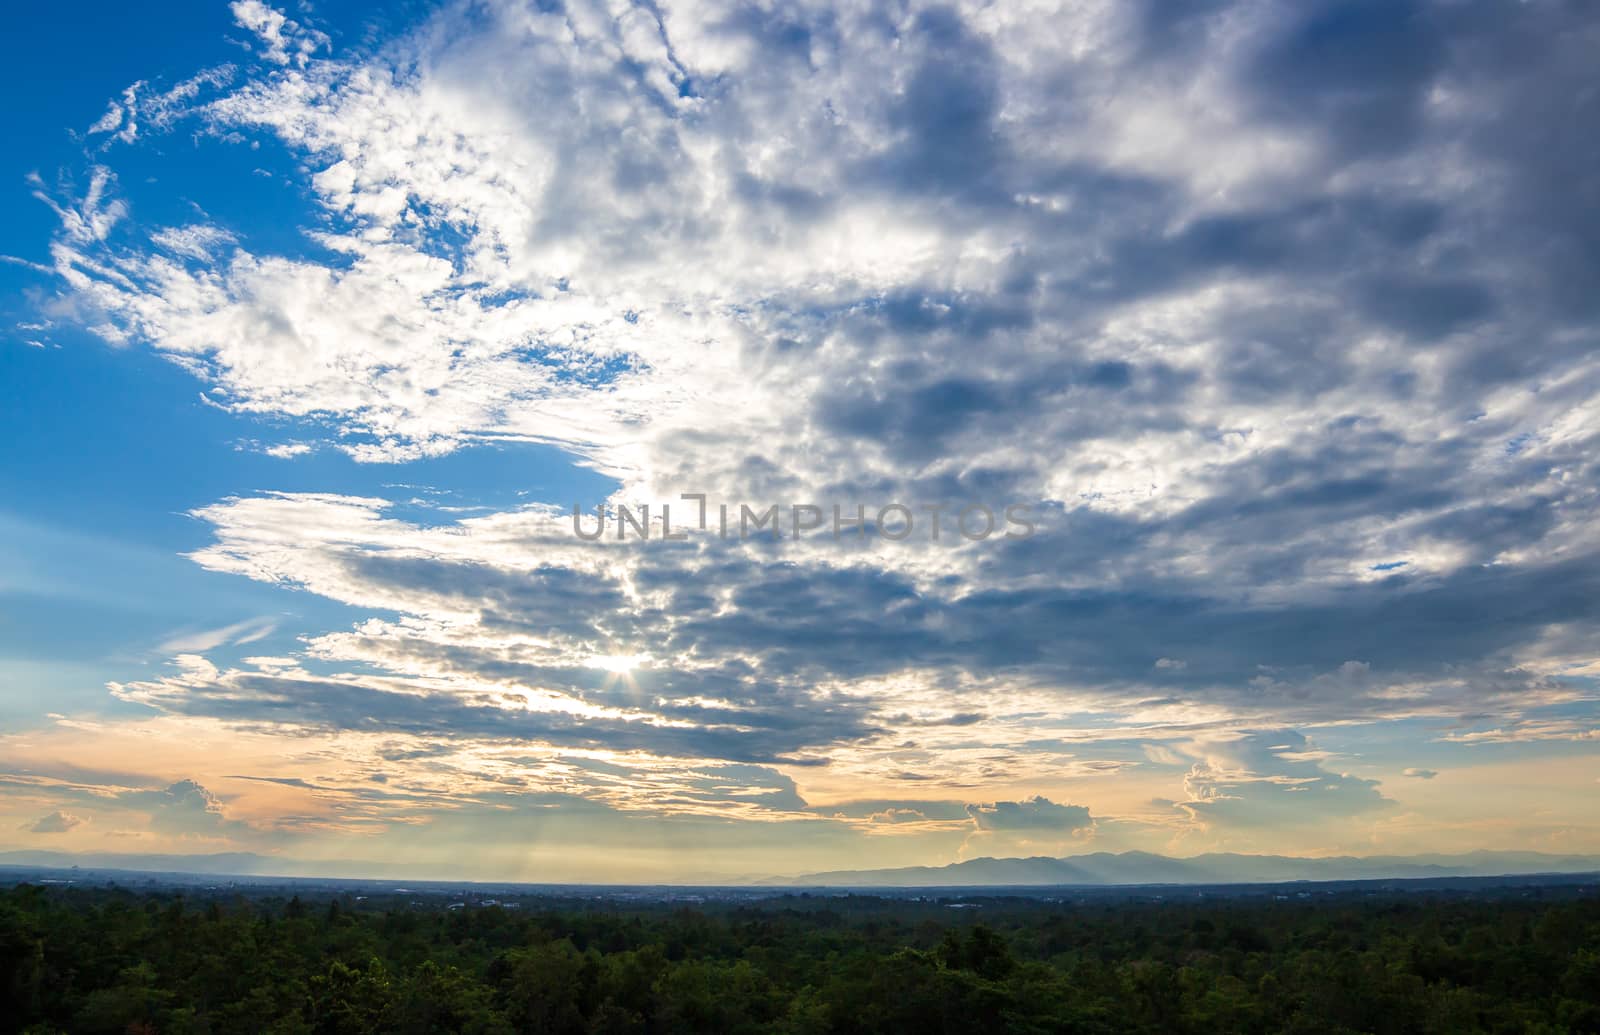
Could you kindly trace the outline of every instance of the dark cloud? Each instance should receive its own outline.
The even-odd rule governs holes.
[[[932,8],[920,14],[899,43],[919,56],[902,90],[890,101],[891,152],[882,164],[894,190],[957,192],[978,201],[993,189],[1008,167],[1001,137],[994,124],[1001,103],[997,68],[988,40],[973,35],[960,15],[951,8]]]
[[[688,715],[703,720],[698,724],[657,722],[648,714],[612,717],[525,708],[520,700],[501,692],[423,693],[388,690],[351,680],[292,677],[236,670],[214,676],[132,684],[121,691],[124,696],[178,714],[210,716],[241,724],[278,724],[310,730],[350,730],[394,733],[451,740],[534,741],[559,747],[641,751],[675,757],[724,759],[737,762],[816,763],[804,756],[806,749],[863,738],[874,732],[862,706],[816,700],[768,715],[771,725],[763,728],[761,712],[716,714],[714,709],[680,711],[676,719]],[[154,801],[166,807],[185,802],[196,815],[206,812],[193,788],[182,794],[176,785]]]
[[[1057,804],[1039,795],[1022,801],[999,801],[987,804],[968,804],[965,809],[979,831],[1002,833],[1051,833],[1066,834],[1091,828],[1094,823],[1086,806]]]
[[[1335,145],[1348,155],[1399,149],[1415,142],[1426,91],[1445,56],[1435,6],[1422,0],[1364,0],[1286,7],[1290,24],[1266,45],[1248,69],[1246,81],[1260,109],[1271,117],[1329,133]]]
[[[67,832],[83,824],[87,821],[77,816],[58,810],[42,817],[27,827],[29,831],[39,834],[57,834]]]
[[[119,805],[148,813],[153,828],[162,833],[178,835],[217,835],[248,830],[247,825],[226,818],[220,799],[194,779],[182,779],[158,790],[126,791],[117,796]]]

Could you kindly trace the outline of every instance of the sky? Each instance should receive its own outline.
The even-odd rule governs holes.
[[[0,67],[8,97],[0,207],[0,850],[190,854],[254,852],[306,865],[529,881],[689,881],[1096,851],[1409,854],[1503,848],[1600,854],[1600,564],[1595,447],[1600,436],[1600,13],[1580,2],[1111,0],[1070,3],[456,3],[272,5],[240,0],[176,4],[158,21],[127,5],[33,5],[13,16]]]

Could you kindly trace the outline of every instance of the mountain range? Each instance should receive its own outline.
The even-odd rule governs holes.
[[[1105,886],[1163,884],[1234,884],[1444,877],[1491,877],[1511,875],[1600,872],[1600,856],[1560,855],[1532,852],[1486,851],[1449,855],[1303,857],[1217,853],[1182,858],[1132,851],[1120,853],[1102,852],[1064,857],[980,858],[945,865],[833,871],[756,879],[724,878],[680,882],[702,884],[843,888],[1031,886]],[[0,866],[121,870],[168,873],[346,879],[403,879],[423,876],[401,863],[379,864],[353,860],[303,860],[241,852],[206,855],[75,853],[30,850],[0,852]]]
[[[1521,852],[1482,851],[1453,855],[1302,857],[1214,853],[1179,859],[1145,852],[1097,853],[1065,857],[979,858],[942,866],[833,871],[763,880],[763,884],[801,886],[865,887],[960,887],[997,886],[1275,883],[1281,882],[1443,877],[1490,877],[1516,874],[1600,872],[1600,857]]]

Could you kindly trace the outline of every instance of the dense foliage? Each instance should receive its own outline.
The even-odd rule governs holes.
[[[1591,892],[1500,898],[1274,900],[1096,904],[987,900],[970,908],[869,897],[789,897],[753,904],[665,905],[531,901],[519,909],[394,900],[243,898],[21,886],[0,892],[0,1032],[920,1032],[1600,1032],[1600,903]]]

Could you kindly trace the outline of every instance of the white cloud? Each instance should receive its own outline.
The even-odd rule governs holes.
[[[1251,733],[1195,743],[1190,750],[1200,757],[1184,781],[1188,797],[1177,805],[1206,826],[1280,828],[1321,824],[1390,808],[1395,803],[1381,792],[1377,781],[1325,769],[1306,737],[1289,729]]]
[[[168,228],[152,234],[151,241],[159,247],[179,256],[202,261],[211,261],[224,246],[236,244],[237,240],[232,233],[215,226],[202,224],[180,228]]]
[[[202,653],[224,645],[244,645],[264,639],[276,630],[277,622],[269,618],[251,618],[219,628],[184,633],[168,639],[159,646],[158,650],[169,655]]]
[[[289,18],[280,11],[258,0],[235,0],[229,6],[237,24],[257,35],[264,47],[263,57],[271,63],[303,67],[315,52],[328,46],[330,41],[327,35]]]

